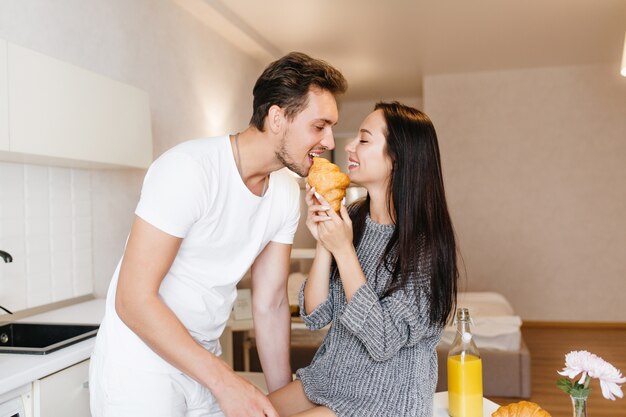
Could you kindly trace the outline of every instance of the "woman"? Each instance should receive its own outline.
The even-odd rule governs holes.
[[[312,189],[307,189],[306,200],[308,207],[307,226],[317,241],[316,255],[308,278],[300,294],[301,314],[309,329],[319,329],[332,322],[332,326],[310,365],[297,371],[297,380],[270,395],[270,399],[281,416],[430,416],[437,379],[437,358],[435,350],[448,317],[456,301],[457,273],[455,240],[445,198],[436,133],[430,119],[420,111],[395,102],[377,104],[361,125],[358,136],[346,146],[351,181],[367,189],[366,198],[347,209],[343,204],[339,214],[330,209],[326,201]]]

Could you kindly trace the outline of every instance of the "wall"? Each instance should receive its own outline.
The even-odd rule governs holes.
[[[396,101],[418,109],[422,109],[423,101],[421,97],[408,95],[400,97],[390,97],[378,99],[364,100],[353,100],[345,101],[340,99],[339,107],[340,115],[339,120],[334,130],[337,135],[351,135],[355,136],[358,129],[361,123],[366,116],[373,111],[375,104],[380,101]]]
[[[0,264],[0,304],[13,311],[88,294],[93,291],[92,272],[92,206],[90,180],[90,172],[85,170],[6,163],[0,162],[0,247],[9,251],[14,259],[12,263]]]
[[[150,94],[155,157],[175,144],[188,139],[240,130],[246,126],[251,113],[252,86],[265,64],[252,60],[169,0],[56,0],[0,1],[0,37],[12,42],[145,90]],[[74,270],[72,281],[84,292],[93,290],[99,297],[104,295],[112,273],[120,257],[133,215],[144,172],[140,170],[80,170],[8,164],[0,164],[1,184],[12,183],[11,189],[0,189],[0,208],[9,204],[9,212],[17,215],[15,222],[0,210],[0,225],[15,224],[15,229],[25,231],[15,236],[0,231],[0,248],[13,253],[15,260],[12,271],[19,265],[20,272],[7,272],[6,265],[0,265],[0,304],[17,310],[38,305],[69,296],[66,285],[60,293],[51,272],[43,272],[58,259],[88,259],[90,266],[83,271]],[[46,201],[50,208],[46,216],[53,216],[53,205],[57,198],[51,187],[57,175],[66,178],[82,177],[90,185],[80,191],[88,194],[85,198],[90,201],[89,215],[91,219],[89,234],[91,258],[69,254],[69,248],[59,258],[54,248],[55,231],[59,223],[51,217],[49,226],[33,245],[42,248],[37,258],[32,258],[26,246],[33,239],[26,231],[32,223],[26,218],[31,211],[42,214],[47,209],[34,206]],[[32,170],[47,178],[38,188],[31,187],[25,177]],[[66,183],[59,195],[65,208],[76,203],[68,197]],[[30,278],[29,264],[38,265],[42,278]],[[35,201],[21,196],[30,189],[38,196]],[[72,231],[71,239],[79,239]]]
[[[467,273],[465,289],[501,292],[511,301],[516,311],[526,320],[626,322],[626,256],[626,79],[619,76],[617,68],[601,66],[584,66],[429,76],[424,82],[424,103],[426,112],[432,119],[439,135],[448,198]]]

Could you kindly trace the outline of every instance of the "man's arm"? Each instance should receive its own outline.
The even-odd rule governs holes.
[[[291,323],[287,290],[291,245],[274,242],[270,242],[259,255],[252,266],[252,288],[253,314],[257,347],[269,391],[274,391],[292,381],[292,376],[289,356]]]
[[[183,239],[165,233],[136,216],[131,230],[120,271],[115,304],[118,315],[130,329],[134,332],[153,350],[172,365],[210,389],[217,399],[226,416],[252,415],[257,416],[278,416],[265,396],[252,385],[234,373],[224,362],[195,342],[187,330],[175,315],[158,297],[158,291],[162,281],[172,264]]]

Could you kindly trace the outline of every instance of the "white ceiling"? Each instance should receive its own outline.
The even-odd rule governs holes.
[[[626,29],[626,0],[318,0],[174,0],[244,51],[266,64],[290,51],[301,51],[326,60],[341,70],[349,81],[348,99],[373,99],[421,95],[424,75],[447,73],[498,70],[516,68],[597,64],[612,64],[619,71]]]

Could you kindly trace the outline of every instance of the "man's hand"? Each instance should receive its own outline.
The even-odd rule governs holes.
[[[272,405],[267,397],[252,384],[229,369],[224,370],[219,389],[212,390],[222,410],[226,417],[280,417]]]

